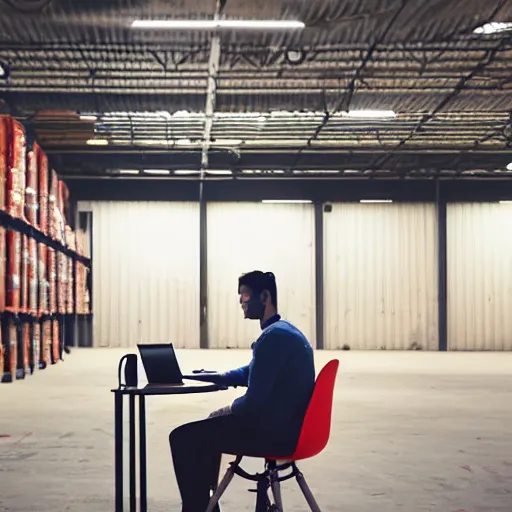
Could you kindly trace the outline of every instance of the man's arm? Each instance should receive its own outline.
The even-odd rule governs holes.
[[[221,381],[223,385],[236,387],[237,386],[248,386],[249,364],[240,368],[229,371],[223,374]]]
[[[234,387],[241,386],[247,387],[248,385],[249,365],[229,371],[225,373],[209,372],[198,371],[191,376],[184,376],[184,378],[205,382],[210,382],[222,386]]]

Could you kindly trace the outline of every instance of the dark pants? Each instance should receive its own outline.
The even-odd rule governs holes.
[[[293,453],[297,440],[259,430],[244,425],[239,419],[232,415],[211,418],[183,425],[173,430],[170,436],[170,442],[175,472],[183,504],[182,512],[205,512],[210,498],[210,489],[215,488],[218,482],[221,459],[222,454],[237,454],[255,457],[263,457],[272,455],[285,457]]]

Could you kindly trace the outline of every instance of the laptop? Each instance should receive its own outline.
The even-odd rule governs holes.
[[[170,384],[179,385],[184,385],[183,379],[214,382],[217,372],[207,372],[201,371],[192,375],[183,375],[179,366],[173,344],[138,344],[137,347],[139,351],[149,384],[154,385]]]

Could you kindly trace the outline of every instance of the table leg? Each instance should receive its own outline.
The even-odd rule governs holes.
[[[146,422],[145,399],[145,395],[139,395],[139,443],[140,483],[140,512],[147,512],[147,469],[146,446]]]
[[[129,488],[130,508],[130,512],[136,512],[136,449],[135,426],[135,396],[130,393],[129,400]]]
[[[123,512],[123,395],[119,393],[115,393],[115,463],[115,512]]]

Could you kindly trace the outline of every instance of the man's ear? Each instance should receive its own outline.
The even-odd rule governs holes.
[[[269,292],[267,290],[263,290],[260,296],[261,298],[261,302],[266,305],[266,303],[270,296]]]

